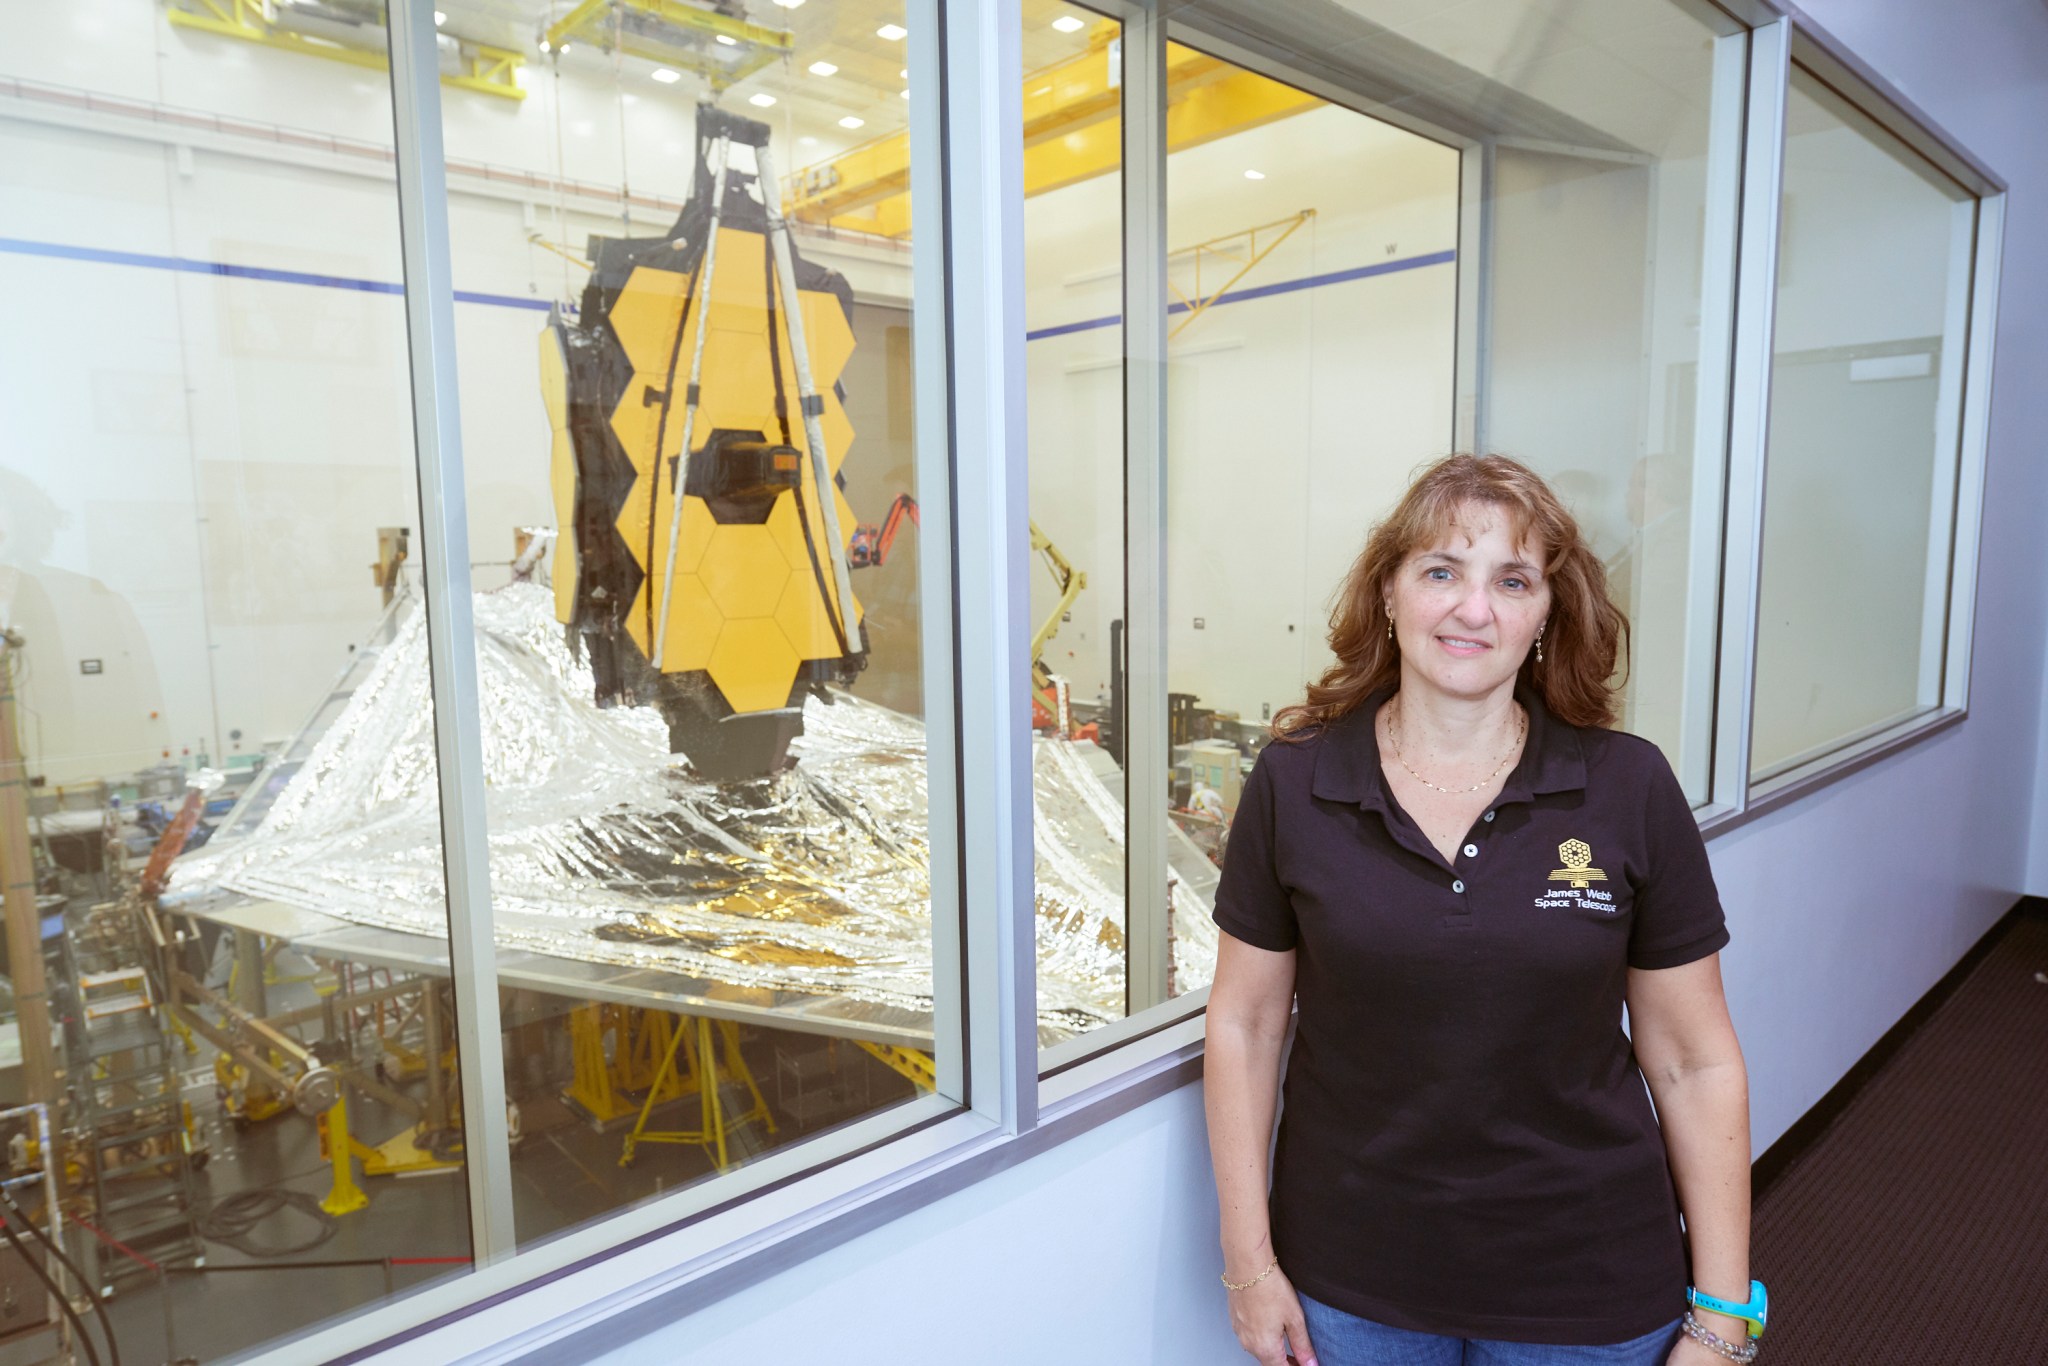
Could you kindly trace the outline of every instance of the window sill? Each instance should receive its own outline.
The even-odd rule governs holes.
[[[993,1122],[937,1096],[923,1097],[790,1152],[769,1154],[730,1177],[603,1220],[523,1253],[516,1259],[422,1291],[401,1304],[278,1346],[253,1360],[263,1363],[539,1362],[558,1360],[563,1342],[574,1337],[579,1350],[628,1341],[1024,1161],[1200,1078],[1203,1019],[1198,1015],[1161,1027],[1126,1045],[1078,1062],[1042,1084],[1039,1123],[1024,1134],[1005,1135]]]
[[[1968,716],[1967,710],[1953,707],[1932,710],[1853,742],[1752,787],[1747,803],[1740,809],[1713,807],[1700,812],[1701,834],[1710,839],[1802,799],[1849,776],[1960,724]]]

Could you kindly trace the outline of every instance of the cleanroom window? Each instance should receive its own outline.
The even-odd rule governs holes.
[[[1022,0],[1022,35],[1024,286],[1030,564],[1030,716],[1016,719],[1031,730],[1038,1042],[1048,1047],[1092,1031],[1126,1014],[1126,808],[1127,640],[1122,145],[1123,28],[1115,21],[1058,0]]]
[[[1259,603],[1260,622],[1296,623],[1293,689],[1321,672],[1329,593],[1346,559],[1316,548],[1314,525],[1347,517],[1352,552],[1418,464],[1454,449],[1508,454],[1538,470],[1566,500],[1607,568],[1611,592],[1633,621],[1632,653],[1618,664],[1623,726],[1661,745],[1696,802],[1708,800],[1722,452],[1746,38],[1740,24],[1703,6],[1635,0],[1508,0],[1422,5],[1350,0],[1320,7],[1271,6],[1239,0],[1182,0],[1170,16],[1278,76],[1294,70],[1307,87],[1456,151],[1455,229],[1432,269],[1457,281],[1454,408],[1412,435],[1405,416],[1431,400],[1426,387],[1376,405],[1357,398],[1430,353],[1407,351],[1394,361],[1361,355],[1352,386],[1325,385],[1316,409],[1258,400],[1266,423],[1317,422],[1343,434],[1342,449],[1312,443],[1298,459],[1342,463],[1360,483],[1343,498],[1309,498],[1310,590]],[[1395,180],[1347,191],[1342,156],[1324,159],[1317,191],[1274,206],[1277,217],[1343,194],[1374,195],[1410,214],[1444,192],[1404,196]],[[1276,375],[1283,389],[1327,373],[1323,360],[1393,317],[1374,311],[1317,325],[1314,360]],[[1214,703],[1249,721],[1292,700],[1278,678]],[[1414,230],[1384,232],[1370,264],[1393,272],[1417,258]],[[1192,622],[1199,613],[1174,608],[1169,619],[1190,668],[1202,654]],[[1334,287],[1355,292],[1399,290],[1391,272]],[[1330,209],[1312,223],[1316,252],[1343,227]],[[1194,326],[1227,340],[1229,308]],[[1211,409],[1224,400],[1204,384],[1191,401]],[[1242,545],[1214,560],[1242,569]],[[1303,537],[1288,537],[1277,549],[1298,558]],[[1271,173],[1241,189],[1252,195],[1273,186]],[[1271,125],[1283,142],[1300,122]],[[1278,653],[1252,668],[1279,668]]]
[[[1169,51],[1215,69],[1211,79],[1241,92],[1217,107],[1240,112],[1233,125],[1168,148],[1167,188],[1166,688],[1172,765],[1168,857],[1175,995],[1208,983],[1218,934],[1209,912],[1217,874],[1252,757],[1271,739],[1269,721],[1331,662],[1327,641],[1334,592],[1372,524],[1396,499],[1418,460],[1444,449],[1454,416],[1459,166],[1456,149],[1198,50],[1177,45]]]
[[[928,821],[927,774],[923,604],[951,596],[924,573],[949,561],[921,541],[918,451],[912,441],[911,198],[925,183],[911,163],[906,45],[876,32],[907,20],[900,2],[754,8],[744,25],[708,9],[533,6],[546,46],[529,61],[517,111],[444,101],[455,272],[463,418],[490,805],[491,882],[504,1020],[506,1096],[521,1121],[511,1156],[515,1225],[523,1246],[933,1090],[940,1050],[955,1047],[935,1018]],[[529,193],[494,195],[481,165],[509,160],[534,179]]]
[[[959,1071],[957,953],[934,965],[930,829],[956,820],[927,799],[927,699],[931,604],[950,610],[951,587],[924,580],[918,491],[944,452],[913,443],[909,118],[916,104],[899,3],[726,7],[437,0],[446,222],[453,249],[456,387],[414,393],[397,193],[388,23],[380,5],[247,6],[168,0],[80,39],[69,9],[18,16],[0,115],[0,272],[31,314],[0,381],[13,438],[0,458],[0,733],[21,743],[29,787],[13,783],[14,745],[0,746],[0,881],[24,938],[14,997],[30,1003],[36,913],[66,925],[49,990],[78,1021],[45,1046],[26,1020],[31,1095],[69,1104],[62,1117],[0,1108],[0,1142],[21,1134],[53,1181],[8,1186],[37,1223],[62,1189],[78,1281],[121,1288],[119,1320],[205,1361],[246,1353],[471,1267],[472,1247],[464,1131],[489,1139],[522,1247],[929,1093]],[[477,695],[435,694],[429,638],[416,399],[460,409],[473,616]],[[495,962],[453,983],[437,739],[464,718],[481,734]],[[465,992],[493,995],[502,1026],[504,1114],[464,1115],[458,1008]],[[187,846],[160,895],[143,864]]]
[[[9,437],[0,457],[0,730],[0,877],[13,944],[8,1044],[21,1037],[19,1094],[51,1110],[0,1109],[0,1144],[17,1141],[8,1222],[53,1227],[58,1194],[72,1290],[102,1297],[125,1354],[227,1359],[469,1268],[471,1248],[442,845],[434,707],[419,616],[421,508],[413,432],[389,75],[378,65],[290,52],[205,23],[217,10],[174,0],[163,6],[17,7],[9,12],[9,91],[0,102],[0,284],[16,308],[0,376]],[[11,1350],[57,1360],[58,1348],[22,1344],[47,1302],[37,1293],[8,1318]],[[46,925],[48,1011],[37,1011],[36,916]],[[274,38],[300,21],[278,6]]]
[[[1965,355],[1978,204],[1972,196],[1806,70],[1795,65],[1788,97],[1756,655],[1752,781],[1769,781],[1889,726],[1941,707]]]

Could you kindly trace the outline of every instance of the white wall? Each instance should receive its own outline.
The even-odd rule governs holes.
[[[2034,134],[2048,119],[2048,16],[2026,0],[1973,0],[1934,13],[1910,0],[1812,0],[1811,10],[2013,184],[1970,718],[1963,726],[1714,842],[1713,859],[1736,938],[1724,957],[1730,997],[1752,1070],[1756,1147],[1772,1142],[2007,908],[2021,889],[2034,830],[2034,891],[2048,891],[2048,840],[2035,813],[2044,760],[2043,640],[2048,638],[2048,583],[2034,569],[2041,526],[2048,525],[2048,466],[2034,457],[2048,433],[2048,398],[2027,381],[2048,367],[2048,325],[2029,302],[2048,296],[2048,154]],[[784,1359],[894,1360],[941,1352],[995,1362],[1241,1362],[1214,1288],[1213,1198],[1203,1183],[1200,1116],[1191,1090],[1154,1103],[1047,1155],[679,1323],[648,1327],[649,1338],[612,1360],[722,1361],[738,1348]]]
[[[723,1366],[736,1360],[827,1361],[853,1366],[938,1362],[1233,1366],[1246,1360],[1227,1330],[1199,1088],[1187,1087],[946,1200],[824,1254],[799,1268],[594,1358],[609,1364],[661,1362],[668,1366]]]

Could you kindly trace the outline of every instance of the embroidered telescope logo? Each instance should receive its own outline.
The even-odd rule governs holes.
[[[1572,888],[1587,888],[1593,880],[1607,880],[1603,870],[1590,866],[1592,854],[1590,846],[1582,840],[1572,839],[1559,845],[1560,858],[1566,867],[1552,871],[1548,880],[1568,882]]]

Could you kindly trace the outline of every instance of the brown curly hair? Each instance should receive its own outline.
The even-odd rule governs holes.
[[[1342,582],[1327,641],[1337,661],[1307,688],[1305,701],[1282,708],[1270,723],[1273,736],[1284,741],[1330,723],[1358,708],[1373,692],[1399,683],[1400,659],[1398,644],[1387,635],[1383,604],[1392,575],[1411,554],[1435,542],[1454,524],[1461,505],[1478,502],[1505,510],[1516,543],[1543,551],[1553,600],[1543,638],[1545,661],[1539,666],[1532,655],[1523,660],[1519,682],[1534,689],[1554,716],[1574,726],[1610,726],[1617,717],[1617,695],[1626,678],[1616,678],[1617,661],[1625,658],[1629,627],[1625,616],[1609,599],[1604,566],[1586,543],[1573,517],[1541,477],[1517,461],[1498,455],[1453,454],[1424,468],[1391,514],[1376,526]]]

